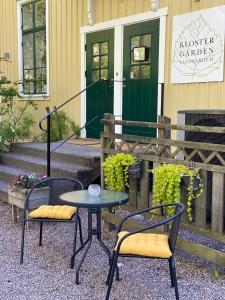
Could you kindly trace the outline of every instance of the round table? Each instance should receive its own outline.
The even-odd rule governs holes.
[[[99,196],[90,196],[87,190],[81,190],[77,191],[73,191],[65,193],[60,195],[60,199],[66,204],[74,206],[78,208],[88,208],[88,237],[80,247],[76,251],[76,237],[75,242],[73,254],[71,258],[71,267],[74,268],[75,258],[76,254],[84,248],[84,252],[76,269],[76,283],[79,284],[79,271],[89,249],[91,245],[92,241],[93,235],[96,235],[99,242],[104,251],[108,256],[110,262],[111,256],[110,251],[104,243],[101,238],[101,209],[113,207],[124,204],[128,203],[128,194],[123,192],[119,192],[113,191],[102,190]],[[96,215],[96,227],[93,227],[93,215]]]

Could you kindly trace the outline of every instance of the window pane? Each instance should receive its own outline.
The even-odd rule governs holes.
[[[46,65],[46,35],[45,31],[42,31],[37,33],[36,32],[35,36],[36,60],[36,67],[45,67]]]
[[[45,2],[46,1],[42,0],[35,3],[35,27],[37,27],[45,25],[46,21],[45,14]]]
[[[102,42],[100,45],[100,50],[101,54],[107,54],[108,52],[108,42]]]
[[[30,4],[23,5],[22,9],[23,23],[23,30],[29,29],[33,28],[33,5],[32,3],[28,3]]]
[[[96,44],[92,44],[92,55],[99,55],[99,43],[94,43]]]
[[[34,76],[34,70],[24,70],[24,93],[27,94],[34,94],[34,80],[33,82]]]
[[[149,49],[151,46],[151,35],[150,34],[146,34],[142,36],[141,39],[141,45],[144,46],[148,47]]]
[[[33,34],[28,34],[23,36],[23,42],[24,60],[24,69],[32,68],[34,67],[33,64]]]
[[[96,81],[99,80],[99,70],[93,70],[92,73],[92,81]]]
[[[30,81],[32,82],[25,82],[24,85],[24,94],[34,94],[34,82]]]
[[[132,79],[139,79],[139,66],[133,66],[132,68],[131,66],[130,77]]]
[[[41,93],[46,92],[46,68],[41,68],[36,70],[36,78],[35,82],[36,86],[36,93]]]
[[[34,77],[34,70],[32,69],[25,69],[24,72],[24,76],[25,82],[27,80],[28,81],[33,79]]]
[[[99,67],[99,56],[95,56],[97,57],[93,57],[93,69],[98,69]]]
[[[131,37],[131,49],[132,51],[134,47],[139,47],[140,45],[140,36],[133,36],[135,37]]]
[[[140,77],[143,78],[150,78],[150,65],[142,65],[140,68]]]
[[[101,79],[103,80],[107,80],[108,78],[108,69],[102,69],[101,72]]]
[[[103,55],[105,56],[101,56],[101,68],[108,68],[108,55]]]

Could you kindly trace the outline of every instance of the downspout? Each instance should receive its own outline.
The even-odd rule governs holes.
[[[92,26],[93,25],[95,20],[94,19],[94,0],[87,0],[87,10],[88,20],[88,24]]]
[[[151,0],[151,5],[153,13],[154,12],[158,10],[159,8],[159,0]]]

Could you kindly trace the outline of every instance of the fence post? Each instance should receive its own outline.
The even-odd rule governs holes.
[[[106,136],[107,137],[103,136],[101,138],[101,150],[102,148],[101,157],[101,188],[104,189],[104,174],[103,167],[102,165],[106,158],[107,158],[108,154],[104,152],[104,149],[108,149],[106,150],[113,149],[115,145],[111,145],[109,136],[115,133],[115,125],[111,123],[106,123],[108,124],[104,124],[104,133]],[[113,230],[116,227],[114,226],[105,220],[104,221],[104,228],[105,232],[109,232]],[[104,119],[110,121],[114,121],[116,117],[109,113],[105,113],[104,115]],[[115,211],[114,208],[105,209],[109,212],[112,213],[116,212]]]
[[[213,172],[212,181],[212,230],[221,234],[223,233],[224,221],[224,174],[222,173]]]
[[[159,127],[158,132],[158,139],[171,139],[171,130],[169,129],[160,129]],[[168,117],[159,115],[158,118],[158,123],[172,124],[171,123],[171,119]],[[152,167],[154,168],[162,164],[155,162],[154,161]],[[149,199],[149,206],[153,205],[152,204],[152,199]],[[154,177],[153,179],[153,185],[154,183]],[[166,156],[164,152],[164,155],[161,156]],[[159,148],[160,150],[160,146],[159,144]],[[169,147],[168,148],[169,150]]]

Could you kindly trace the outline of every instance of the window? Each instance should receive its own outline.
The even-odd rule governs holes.
[[[22,22],[21,26],[22,30],[22,66],[23,88],[23,94],[47,94],[47,74],[46,51],[46,0],[36,0],[27,2],[21,5]]]
[[[131,60],[130,65],[130,79],[146,79],[150,78],[150,60],[151,40],[151,35],[149,34],[142,34],[144,35],[140,35],[131,37],[130,59]],[[146,47],[147,53],[146,60],[138,62],[134,60],[134,48],[136,48],[137,47]]]
[[[109,57],[108,48],[108,44],[109,43],[106,41],[101,42],[92,44],[92,80],[93,82],[101,79],[103,80],[107,80],[108,78],[108,65]]]

